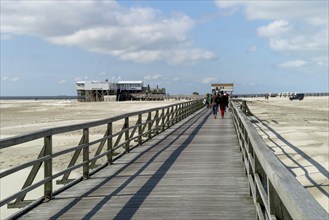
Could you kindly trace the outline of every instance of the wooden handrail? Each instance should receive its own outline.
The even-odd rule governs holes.
[[[14,137],[5,138],[0,140],[0,149],[4,149],[4,148],[34,140],[47,136],[59,134],[73,131],[77,130],[81,130],[85,128],[89,128],[98,126],[106,124],[123,119],[127,117],[129,117],[136,116],[140,114],[144,114],[149,112],[153,112],[157,110],[166,109],[171,107],[175,107],[179,106],[182,107],[180,103],[176,104],[174,104],[163,107],[159,107],[135,112],[128,113],[105,119],[89,122],[72,125],[61,126],[57,127],[38,131],[28,134],[21,135]],[[198,103],[201,100],[197,100]],[[188,101],[191,102],[196,102],[194,101]]]
[[[38,131],[31,133],[3,139],[0,140],[0,149],[4,149],[43,138],[45,144],[36,159],[16,166],[0,173],[0,179],[26,168],[33,166],[30,173],[21,190],[0,201],[0,206],[7,205],[11,208],[20,208],[26,206],[32,208],[30,204],[34,201],[25,201],[24,198],[27,193],[41,186],[44,186],[44,198],[36,200],[42,202],[51,200],[56,192],[60,192],[71,186],[71,184],[65,185],[55,191],[53,189],[53,180],[62,176],[64,178],[56,183],[61,184],[66,184],[73,181],[74,183],[88,179],[91,174],[97,160],[103,157],[107,158],[105,164],[102,164],[98,167],[104,167],[111,164],[115,160],[132,149],[144,143],[182,119],[204,107],[201,99],[191,101],[129,113],[101,120],[78,124],[58,127]],[[82,130],[82,136],[79,145],[69,146],[67,149],[53,153],[54,145],[52,140],[53,136],[78,130]],[[56,173],[53,173],[53,159],[61,155],[67,154],[75,152],[67,168]],[[89,129],[94,127],[106,125],[106,130],[104,136],[95,140],[89,141]],[[78,177],[73,180],[69,179],[70,174],[74,169],[83,168],[82,177]],[[35,183],[32,183],[41,167],[41,164],[44,164],[44,178]],[[112,122],[123,122],[121,131],[114,133]],[[89,148],[99,143],[95,155],[90,155]],[[124,152],[119,154],[115,158],[115,149],[124,148]],[[138,117],[137,122],[133,124],[129,122],[131,117]],[[82,152],[82,161],[77,162],[78,157]],[[8,203],[15,199],[15,203]],[[133,142],[138,142],[134,146]],[[142,116],[146,113],[146,117]],[[39,203],[32,203],[36,205]],[[106,146],[105,150],[102,149]]]
[[[314,198],[296,179],[279,160],[268,147],[255,128],[240,108],[240,104],[232,99],[230,105],[233,115],[233,121],[237,134],[245,166],[246,175],[248,175],[251,196],[253,197],[256,207],[257,219],[328,219],[329,215],[323,208]]]

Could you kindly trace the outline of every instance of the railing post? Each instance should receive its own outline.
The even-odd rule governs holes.
[[[259,179],[264,190],[268,197],[267,181],[268,179],[264,170],[257,156],[253,152],[254,162],[254,168],[253,177],[256,183],[256,177],[255,179],[256,173],[259,177]],[[268,201],[264,201],[264,203],[261,196],[260,188],[256,187],[257,188],[256,193],[256,202],[257,202],[262,206],[264,206],[264,211],[263,209],[265,216],[271,217],[267,215],[271,214],[269,213],[267,213],[266,207],[265,209],[266,204],[263,204]]]
[[[181,111],[181,104],[178,104],[177,106],[177,110],[176,123],[180,121]]]
[[[162,112],[162,133],[165,129],[165,116],[166,118],[165,113],[165,109],[163,109]]]
[[[247,100],[242,100],[242,109],[245,116],[247,113],[247,108],[246,105],[247,107],[246,101]]]
[[[159,110],[156,110],[155,121],[156,119],[156,135],[160,134],[159,133],[158,129],[160,128],[158,128],[159,124]]]
[[[187,116],[187,109],[188,105],[189,104],[185,103],[183,105],[183,118],[186,118]]]
[[[125,120],[125,130],[126,128],[125,133],[125,139],[126,143],[125,148],[126,153],[129,153],[130,149],[129,148],[129,143],[130,145],[129,140],[129,117],[126,117]]]
[[[189,116],[191,111],[190,112],[191,105],[191,101],[189,101],[186,105],[187,109],[186,110],[186,117],[188,117]]]
[[[107,156],[108,164],[112,164],[113,160],[113,139],[112,135],[113,129],[112,122],[111,122],[107,124],[107,136],[112,136],[107,139],[107,149],[110,153],[107,154]]]
[[[268,202],[270,209],[270,213],[268,213],[272,216],[274,216],[279,219],[292,219],[284,205],[282,203],[275,189],[269,179],[267,180],[268,198]]]
[[[83,165],[83,179],[88,179],[89,177],[89,145],[83,148],[83,162],[87,162]],[[89,128],[84,128],[83,131],[83,144],[88,144],[89,142]]]
[[[187,103],[184,103],[183,106],[183,118],[182,119],[186,118],[187,116]]]
[[[179,116],[178,111],[178,105],[179,107],[178,103],[175,107],[174,114],[174,121],[173,119],[174,123],[172,124],[176,124],[178,121],[178,114]]]
[[[152,124],[151,120],[152,122],[151,117],[151,112],[148,112],[148,140],[150,140],[152,136],[151,132]]]
[[[177,115],[178,114],[176,123],[180,121],[182,116],[182,104],[179,104],[178,107]]]
[[[166,115],[165,118],[165,125],[164,129],[166,129],[170,127],[171,125],[170,119],[171,113],[171,109],[173,108],[170,107],[168,108],[167,109],[167,113],[164,115]]]
[[[53,183],[52,185],[53,180],[50,180],[50,181],[44,184],[44,201],[48,202],[48,201],[52,199],[53,187]],[[52,156],[52,136],[47,136],[45,137],[44,138],[44,145],[45,147],[44,156]],[[44,177],[45,179],[51,177],[52,177],[52,158],[49,159],[45,161],[44,162]]]
[[[171,108],[171,111],[169,117],[170,122],[168,127],[170,127],[174,124],[176,119],[175,118],[175,113],[176,115],[175,109],[177,109],[177,106],[174,107],[173,105]]]
[[[139,114],[138,117],[138,125],[139,123],[138,130],[138,144],[141,145],[142,145],[142,124],[141,126],[142,122],[142,114]]]

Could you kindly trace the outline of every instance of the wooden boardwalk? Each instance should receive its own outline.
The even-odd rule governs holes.
[[[201,110],[200,112],[180,122],[143,145],[134,149],[130,153],[115,161],[113,165],[105,168],[88,179],[55,196],[50,202],[42,204],[20,218],[24,219],[151,219],[255,219],[255,209],[252,199],[249,195],[248,181],[245,175],[237,138],[229,112],[224,119],[214,119],[210,114],[210,110]]]

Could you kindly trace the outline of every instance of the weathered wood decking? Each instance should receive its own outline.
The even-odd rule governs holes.
[[[210,114],[210,110],[203,110],[198,113],[180,122],[143,145],[134,149],[128,154],[117,160],[110,166],[93,175],[88,179],[57,195],[50,202],[42,204],[23,216],[22,219],[168,219],[255,219],[255,209],[252,199],[249,195],[248,181],[245,175],[237,138],[229,112],[224,119],[214,119]]]

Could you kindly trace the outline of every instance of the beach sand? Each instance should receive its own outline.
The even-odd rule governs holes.
[[[247,99],[247,104],[254,116],[251,117],[258,132],[261,135],[265,142],[274,153],[303,186],[308,190],[327,212],[329,212],[329,181],[328,177],[329,167],[329,149],[328,145],[329,137],[329,97],[305,97],[303,101],[295,100],[291,102],[288,98],[278,97],[266,99],[262,98],[251,98]]]
[[[259,122],[254,125],[267,144],[279,158],[295,176],[298,181],[308,190],[325,209],[329,211],[328,195],[329,191],[328,173],[329,167],[328,131],[329,109],[328,97],[305,97],[304,101],[290,101],[286,98],[271,98],[267,100],[259,98],[247,98],[247,104],[255,115],[254,120]],[[0,117],[1,121],[0,134],[1,139],[44,129],[103,119],[126,113],[173,104],[179,101],[148,101],[108,102],[89,102],[85,103],[72,100],[15,100],[0,100]],[[8,168],[36,158],[43,144],[41,140],[5,149],[0,152],[1,165],[0,169],[4,170]],[[1,198],[4,198],[14,191],[18,191],[23,185],[18,181],[26,178],[27,174],[22,171],[18,176],[1,180]],[[59,135],[53,140],[53,144],[57,146],[56,151],[63,149],[67,146],[76,146],[82,133],[76,132]],[[67,165],[63,161],[68,159],[62,157],[54,162],[54,170],[64,169]],[[103,136],[101,128],[91,131],[91,139],[99,138]],[[18,210],[14,209],[8,211],[2,206],[1,211],[1,219]],[[42,195],[42,190],[31,193],[30,197]],[[113,130],[120,130],[122,125],[116,125]],[[73,176],[82,174],[76,171]],[[7,185],[11,186],[9,191]]]

